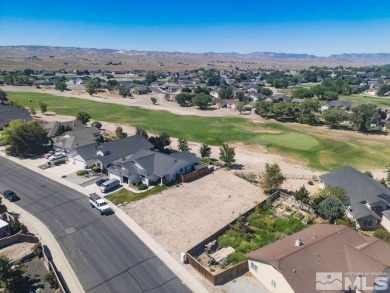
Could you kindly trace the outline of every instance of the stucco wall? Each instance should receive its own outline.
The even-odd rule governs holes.
[[[260,262],[257,262],[249,260],[248,263],[250,272],[272,293],[295,293],[291,287],[280,272],[278,271],[272,266],[268,264]],[[257,272],[253,267],[252,263],[257,267]],[[272,287],[272,281],[274,281],[276,285]]]

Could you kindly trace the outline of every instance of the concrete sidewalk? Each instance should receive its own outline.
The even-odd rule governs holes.
[[[111,203],[111,206],[114,210],[117,217],[154,253],[193,293],[206,293],[208,292],[200,282],[195,277],[167,252],[145,231],[120,208]],[[5,148],[0,148],[0,155],[10,160],[31,170],[59,183],[75,190],[88,196],[91,192],[88,188],[84,188],[63,178],[55,176],[46,170],[42,170],[28,160],[22,160],[6,155],[3,150]],[[50,235],[55,243],[55,246],[53,242],[51,248],[47,242],[43,242],[52,250],[53,249],[61,251],[57,252],[58,256],[62,255],[67,264],[63,263],[61,268],[55,259],[55,254],[52,252],[52,254],[59,271],[63,274],[69,288],[71,287],[68,282],[74,284],[76,289],[77,283],[81,285],[69,263],[66,259],[58,243],[45,225],[34,217],[33,215],[29,215],[47,229],[43,232]],[[73,292],[85,292],[82,290],[70,290]],[[19,208],[24,214],[29,214],[20,208]],[[17,212],[16,209],[13,211]]]
[[[54,262],[58,270],[62,275],[70,292],[85,292],[75,273],[69,263],[57,241],[53,235],[47,227],[39,220],[34,216],[15,204],[15,203],[3,200],[3,204],[7,207],[8,212],[14,212],[19,214],[20,222],[27,226],[29,231],[35,234],[40,240],[42,244],[46,245],[49,249],[52,256]]]

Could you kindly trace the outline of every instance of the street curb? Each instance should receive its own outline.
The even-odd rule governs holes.
[[[185,285],[194,293],[209,293],[199,281],[186,269],[181,266],[169,253],[165,251],[163,247],[156,241],[144,230],[127,214],[121,209],[111,202],[110,204],[119,220],[130,230],[160,259],[181,281]],[[89,192],[80,189],[83,188],[74,183],[62,178],[53,178],[50,179],[75,190],[89,197]],[[3,152],[0,151],[0,155],[9,160],[45,177],[47,177],[43,171],[37,167],[27,167],[23,165],[21,161],[13,157],[7,155]],[[73,274],[75,276],[74,272],[66,258],[65,259]],[[65,257],[61,248],[59,247],[61,254]],[[73,291],[76,292],[85,292],[84,290],[82,291]],[[76,277],[78,283],[81,285]],[[55,241],[58,246],[60,245]],[[51,235],[51,232],[48,230]]]

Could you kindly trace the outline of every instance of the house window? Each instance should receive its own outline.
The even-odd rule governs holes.
[[[273,280],[271,280],[271,286],[275,288],[276,288],[276,282]]]
[[[183,172],[183,168],[182,169],[181,167],[180,172]]]
[[[258,269],[257,265],[253,262],[251,262],[251,267],[256,273],[258,270]]]
[[[363,222],[363,227],[372,227],[373,225],[373,219],[371,218],[367,218],[369,219],[364,219]]]

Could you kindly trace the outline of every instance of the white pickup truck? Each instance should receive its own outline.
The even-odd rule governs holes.
[[[113,211],[105,199],[101,198],[98,194],[94,193],[93,193],[89,195],[89,200],[91,204],[92,208],[95,208],[99,210],[101,214],[101,215],[106,214],[112,213]]]

